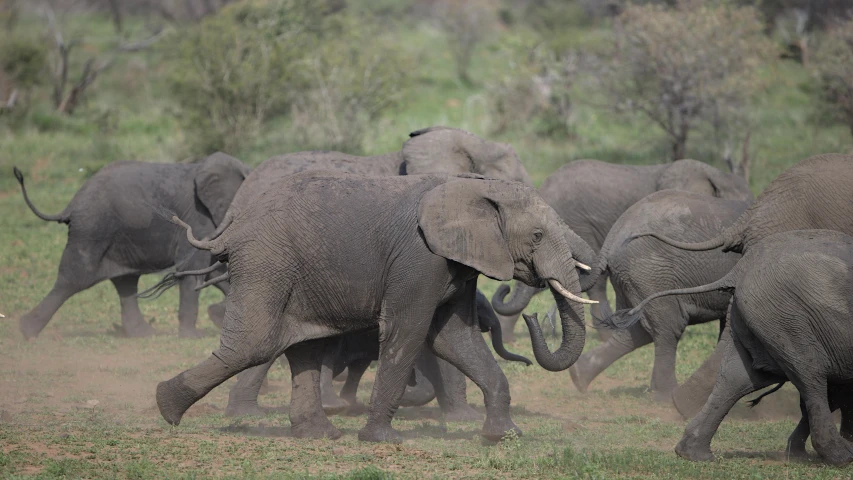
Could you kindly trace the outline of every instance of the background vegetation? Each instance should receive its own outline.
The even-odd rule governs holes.
[[[514,145],[536,184],[565,162],[586,157],[634,165],[670,161],[682,140],[684,155],[721,167],[747,169],[755,194],[786,168],[817,152],[851,152],[851,27],[843,0],[688,1],[498,0],[260,0],[236,2],[221,0],[57,0],[42,2],[0,1],[0,311],[0,466],[0,475],[61,477],[294,476],[348,475],[354,478],[440,476],[609,478],[630,477],[778,478],[783,475],[835,478],[847,472],[821,466],[783,464],[780,452],[798,416],[795,393],[788,387],[751,412],[741,406],[723,426],[713,446],[725,459],[709,465],[682,462],[671,452],[685,425],[668,407],[654,404],[645,394],[653,355],[651,347],[627,356],[601,377],[586,396],[576,393],[567,372],[556,374],[502,363],[513,387],[514,416],[527,435],[495,447],[479,445],[477,424],[441,424],[434,408],[406,414],[395,425],[408,435],[402,447],[361,445],[353,437],[365,418],[334,417],[346,434],[340,442],[297,442],[286,437],[286,413],[232,425],[221,413],[229,383],[215,390],[199,413],[174,430],[165,426],[153,405],[153,385],[204,358],[217,342],[213,326],[202,317],[209,339],[177,340],[176,293],[141,306],[167,336],[138,341],[113,336],[119,306],[111,286],[103,283],[69,300],[36,342],[22,342],[16,321],[50,289],[66,235],[65,227],[38,221],[24,205],[10,168],[16,164],[27,176],[33,201],[45,212],[60,211],[86,179],[107,163],[125,158],[165,162],[188,161],[221,148],[254,166],[274,154],[322,147],[369,155],[399,149],[410,131],[436,124],[455,126]],[[679,379],[685,379],[710,350],[716,337],[714,325],[689,329],[679,348]],[[287,405],[289,373],[277,368],[265,405]],[[482,406],[480,392],[470,389],[470,401]],[[538,299],[529,310],[543,312],[548,306]],[[203,302],[217,301],[219,293],[205,292]],[[530,355],[527,339],[513,347]],[[482,287],[491,294],[496,283],[483,280]]]

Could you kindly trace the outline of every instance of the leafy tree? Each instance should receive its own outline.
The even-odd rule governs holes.
[[[824,102],[824,106],[829,113],[842,119],[848,126],[853,136],[853,20],[838,23],[827,31],[814,56],[814,64],[821,86]]]

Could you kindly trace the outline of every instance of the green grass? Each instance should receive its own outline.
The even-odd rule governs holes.
[[[436,406],[400,410],[394,424],[407,438],[401,446],[361,444],[355,438],[366,417],[332,417],[345,436],[336,442],[287,438],[289,422],[284,411],[261,419],[233,420],[222,415],[231,381],[216,389],[176,427],[169,427],[160,417],[153,400],[154,386],[202,360],[217,346],[216,328],[201,314],[199,324],[210,336],[199,340],[177,339],[177,291],[142,304],[143,313],[164,336],[134,341],[111,334],[119,318],[119,305],[111,284],[100,284],[68,300],[37,341],[23,342],[17,330],[17,319],[35,305],[51,287],[66,237],[66,226],[38,221],[24,204],[10,170],[13,164],[24,169],[33,201],[45,212],[59,212],[88,177],[105,163],[126,158],[176,162],[187,155],[159,77],[162,67],[157,50],[125,58],[98,80],[86,102],[72,118],[57,116],[42,97],[28,116],[0,133],[0,311],[7,316],[0,323],[0,475],[4,478],[196,478],[215,476],[242,478],[587,478],[849,478],[848,471],[815,464],[789,464],[781,460],[786,438],[799,418],[796,393],[789,385],[752,411],[739,404],[721,427],[712,447],[721,459],[712,463],[690,463],[677,458],[672,450],[686,426],[670,407],[654,403],[647,391],[654,352],[649,346],[622,358],[595,381],[586,395],[576,392],[567,372],[557,373],[500,362],[511,384],[514,418],[526,435],[492,446],[481,443],[478,423],[441,423]],[[455,125],[488,136],[484,85],[507,65],[499,37],[480,49],[472,69],[473,87],[457,82],[443,36],[427,25],[401,27],[400,47],[421,60],[414,83],[400,107],[381,118],[365,144],[367,154],[397,150],[409,131],[433,124]],[[793,63],[760,72],[769,85],[757,100],[752,187],[757,194],[781,171],[811,154],[850,150],[850,136],[844,127],[817,123],[809,73]],[[656,163],[666,158],[668,147],[660,132],[639,118],[618,117],[595,108],[587,81],[577,85],[575,138],[560,140],[540,138],[528,131],[508,131],[499,139],[513,143],[537,185],[561,164],[582,157],[624,163]],[[677,375],[683,381],[711,351],[716,339],[716,324],[688,328],[679,346]],[[272,155],[296,149],[288,135],[287,120],[274,120],[258,140],[234,153],[254,166]],[[260,400],[266,406],[286,406],[289,401],[289,371],[277,366],[270,372],[271,391]],[[81,48],[106,49],[112,27],[103,19],[85,17],[75,23],[90,32]],[[707,140],[697,136],[689,155],[719,165]],[[512,350],[532,357],[525,327],[518,325]],[[571,36],[596,44],[606,35],[606,30],[570,31]],[[550,298],[538,296],[528,310],[543,312],[550,308]],[[374,370],[368,371],[359,399],[368,401]],[[202,309],[222,296],[209,289],[202,294]],[[469,384],[469,400],[482,410],[482,395]],[[483,279],[480,286],[490,296],[498,283]],[[141,286],[151,286],[159,276],[146,276]],[[591,335],[586,348],[599,344]]]

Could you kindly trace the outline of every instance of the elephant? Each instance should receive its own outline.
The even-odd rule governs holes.
[[[320,387],[322,405],[326,414],[344,411],[355,412],[361,409],[356,400],[356,392],[362,376],[370,364],[379,358],[379,332],[375,329],[343,335],[340,339],[327,342],[321,370]],[[443,360],[436,358],[429,352],[424,352],[417,362],[413,378],[401,400],[401,406],[421,406],[436,398],[446,419],[453,421],[481,419],[481,415],[467,404],[465,377],[456,369]],[[275,360],[245,371],[230,391],[226,414],[232,416],[264,414],[258,404],[258,396],[267,372]],[[494,351],[505,360],[521,362],[530,365],[531,361],[525,357],[508,352],[503,345],[499,322],[486,297],[478,289],[476,301],[477,320],[482,333],[490,332]],[[348,373],[339,397],[335,392],[332,383],[334,376],[342,372],[346,367]]]
[[[620,327],[628,326],[639,318],[638,312],[651,301],[659,297],[721,291],[734,291],[729,320],[731,341],[727,342],[713,390],[699,414],[690,421],[675,450],[678,455],[691,460],[713,460],[710,443],[721,421],[736,402],[745,395],[780,382],[790,381],[798,390],[814,448],[825,462],[835,465],[844,465],[853,461],[853,445],[840,436],[831,413],[832,407],[841,406],[847,411],[847,403],[830,405],[829,390],[840,388],[846,394],[853,379],[853,330],[849,313],[853,307],[850,293],[853,289],[853,237],[841,232],[829,230],[794,230],[769,235],[760,240],[753,241],[733,269],[721,279],[707,285],[659,292],[647,298],[631,310],[616,312],[607,322]],[[804,442],[802,427],[792,435],[795,445]],[[851,438],[849,419],[844,424],[844,436]]]
[[[853,236],[853,176],[853,156],[840,154],[822,154],[810,157],[788,169],[771,182],[755,201],[735,222],[719,231],[714,237],[700,242],[680,241],[655,232],[640,232],[628,241],[645,236],[653,237],[667,244],[686,251],[705,251],[719,249],[724,252],[744,253],[754,244],[769,235],[786,231],[812,229],[825,229],[839,231]],[[684,384],[673,391],[673,399],[679,411],[686,417],[690,417],[701,408],[710,392],[722,356],[721,352],[716,352]]]
[[[748,201],[726,200],[678,190],[663,190],[651,194],[627,209],[611,228],[600,251],[597,271],[609,276],[615,290],[617,309],[631,308],[653,293],[682,286],[702,285],[723,277],[740,259],[740,254],[718,252],[685,252],[652,239],[639,239],[627,244],[622,243],[637,232],[653,231],[684,240],[702,238],[731,224],[749,205]],[[597,376],[619,358],[650,342],[654,342],[655,356],[650,389],[659,401],[669,401],[672,390],[677,386],[675,371],[676,351],[679,340],[687,326],[720,319],[723,326],[730,298],[728,293],[713,292],[705,294],[686,296],[658,301],[644,310],[642,320],[626,330],[614,330],[606,342],[583,354],[569,370],[574,384],[582,393]],[[609,305],[601,305],[605,318],[611,314]],[[665,262],[669,268],[659,268]]]
[[[33,310],[21,317],[18,327],[27,340],[38,335],[65,301],[73,295],[107,279],[116,287],[121,303],[122,331],[126,336],[139,337],[154,335],[155,329],[143,319],[136,296],[139,275],[160,271],[180,263],[187,269],[212,263],[211,255],[197,253],[182,237],[182,230],[155,214],[160,207],[180,212],[187,222],[202,234],[212,232],[224,217],[231,200],[251,170],[240,161],[224,153],[218,152],[196,162],[177,164],[169,164],[123,161],[112,163],[102,168],[79,189],[65,209],[59,214],[50,215],[40,212],[27,196],[23,175],[16,167],[14,173],[21,187],[25,202],[40,219],[69,224],[68,239],[60,262],[58,275],[52,290]],[[196,328],[199,295],[191,278],[180,282],[179,329],[180,337],[196,337],[200,335]],[[216,286],[227,294],[227,281]]]
[[[559,168],[546,179],[538,190],[543,198],[578,235],[598,253],[603,245],[608,233],[619,218],[630,206],[653,192],[666,189],[678,189],[729,200],[751,201],[753,196],[746,181],[738,175],[723,172],[705,163],[690,159],[685,159],[666,164],[637,166],[613,164],[595,160],[579,160],[568,163]],[[497,313],[503,316],[501,321],[506,341],[512,341],[514,327],[520,313],[539,290],[515,283],[512,296],[504,300],[510,289],[507,285],[497,290],[491,302]],[[606,286],[607,274],[595,278],[596,282],[587,293],[589,297],[600,302],[592,308],[593,318],[600,318],[605,314],[600,310],[607,305]],[[598,330],[606,339],[606,330]]]
[[[480,274],[499,280],[514,278],[536,286],[549,284],[560,311],[563,339],[556,351],[550,353],[538,324],[529,324],[534,355],[539,366],[555,372],[567,369],[579,357],[586,339],[582,304],[592,302],[578,296],[580,285],[572,246],[581,241],[529,185],[471,175],[364,176],[332,171],[310,171],[288,176],[269,186],[233,218],[229,227],[213,240],[195,239],[192,228],[174,215],[172,221],[186,228],[189,243],[228,263],[231,282],[219,347],[207,360],[157,385],[156,400],[163,419],[176,426],[189,407],[231,376],[284,354],[290,364],[293,386],[290,411],[291,431],[295,437],[339,437],[342,433],[329,422],[320,404],[319,374],[326,337],[379,327],[380,358],[366,423],[357,436],[362,441],[400,441],[400,434],[390,426],[417,357],[424,346],[471,378],[484,393],[486,417],[481,434],[489,440],[499,440],[509,431],[522,434],[509,415],[510,396],[508,382],[485,343],[475,320],[476,280]]]

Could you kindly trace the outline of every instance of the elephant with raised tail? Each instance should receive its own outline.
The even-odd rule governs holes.
[[[84,184],[61,213],[53,215],[41,213],[27,196],[22,173],[15,167],[14,171],[28,206],[42,220],[69,224],[68,238],[60,263],[56,281],[48,295],[32,310],[20,318],[20,329],[26,339],[37,336],[47,325],[57,310],[73,295],[107,279],[115,285],[121,304],[121,330],[126,336],[139,337],[155,334],[154,329],[143,319],[136,296],[139,277],[143,274],[154,273],[178,264],[185,268],[198,268],[212,263],[211,256],[194,250],[183,238],[183,232],[155,213],[161,208],[183,213],[186,222],[202,235],[210,234],[222,222],[231,201],[250,169],[237,159],[223,153],[216,153],[193,163],[169,164],[126,161],[112,163],[102,168]],[[182,337],[198,337],[196,326],[199,294],[194,289],[196,280],[190,278],[180,281],[179,332]],[[226,294],[228,287],[227,282],[219,282],[216,286]]]
[[[806,424],[816,451],[827,463],[842,466],[853,461],[853,425],[849,401],[844,401],[853,380],[853,300],[849,294],[853,289],[853,237],[840,232],[828,230],[796,230],[767,235],[762,240],[754,240],[733,269],[723,278],[707,285],[664,291],[649,297],[632,309],[617,312],[605,321],[622,329],[637,321],[643,308],[651,302],[661,297],[723,291],[734,291],[729,320],[729,335],[719,343],[725,346],[713,390],[699,413],[689,423],[681,440],[676,447],[676,454],[691,460],[712,460],[711,441],[720,423],[737,401],[750,393],[780,382],[790,381],[799,391],[804,419],[789,440],[789,453],[803,453]],[[840,435],[830,412],[836,407],[842,407],[842,430]],[[842,402],[829,397],[839,395],[838,388]]]
[[[367,441],[400,441],[400,435],[390,426],[415,362],[424,345],[475,382],[483,392],[487,412],[482,434],[489,439],[501,439],[508,431],[521,432],[511,419],[509,384],[486,345],[475,319],[476,281],[479,273],[501,281],[513,278],[535,286],[550,286],[559,309],[564,339],[556,351],[550,353],[537,323],[529,324],[535,360],[547,370],[560,371],[571,366],[584,349],[585,333],[582,304],[591,302],[579,297],[580,287],[572,246],[579,239],[533,189],[523,184],[469,176],[427,175],[388,177],[371,177],[333,172],[306,172],[280,179],[239,212],[221,235],[212,240],[197,240],[187,225],[188,241],[228,263],[231,282],[219,347],[206,361],[158,385],[156,399],[163,418],[177,426],[186,410],[212,389],[239,372],[285,354],[290,364],[293,384],[290,417],[294,436],[339,438],[340,432],[329,422],[320,405],[319,376],[323,350],[316,344],[331,336],[379,327],[380,359],[366,423],[358,438]]]
[[[753,196],[746,181],[738,175],[723,172],[705,163],[685,158],[668,164],[638,166],[614,164],[593,160],[577,160],[562,166],[548,177],[539,189],[541,196],[575,232],[592,248],[591,258],[580,260],[590,266],[596,265],[595,257],[601,249],[609,231],[623,213],[635,203],[653,192],[668,189],[676,189],[728,200],[751,201]],[[492,299],[492,305],[500,315],[506,341],[512,341],[514,327],[520,313],[540,290],[516,282],[512,289],[507,286],[499,287]],[[600,276],[591,272],[582,283],[583,291],[600,303],[592,308],[593,318],[600,318],[606,313],[601,310],[607,306],[606,288],[607,272]],[[599,331],[606,338],[606,331]]]
[[[629,208],[612,227],[599,254],[598,270],[607,274],[613,283],[618,309],[631,308],[653,293],[674,288],[707,284],[722,277],[741,259],[739,254],[716,251],[704,252],[685,252],[648,237],[624,243],[638,232],[654,231],[684,240],[703,238],[733,223],[748,206],[749,202],[720,199],[678,190],[665,190],[649,195]],[[653,342],[655,353],[650,389],[658,401],[670,401],[671,392],[677,385],[675,370],[677,345],[687,326],[720,319],[723,326],[731,295],[726,293],[713,292],[660,300],[644,309],[641,320],[629,328],[613,330],[607,341],[583,354],[570,370],[573,383],[581,392],[585,392],[590,383],[616,360],[638,348]],[[608,304],[601,307],[605,318],[611,314]]]
[[[822,154],[807,158],[782,173],[768,185],[751,206],[730,225],[719,230],[716,235],[702,241],[684,241],[651,231],[641,232],[624,241],[628,243],[643,237],[652,237],[681,250],[697,252],[716,250],[727,252],[746,253],[751,246],[772,234],[788,231],[810,229],[829,229],[853,235],[853,156],[840,154]],[[711,391],[722,353],[717,350],[682,386],[673,390],[673,400],[680,412],[688,418],[694,415],[704,403]]]

